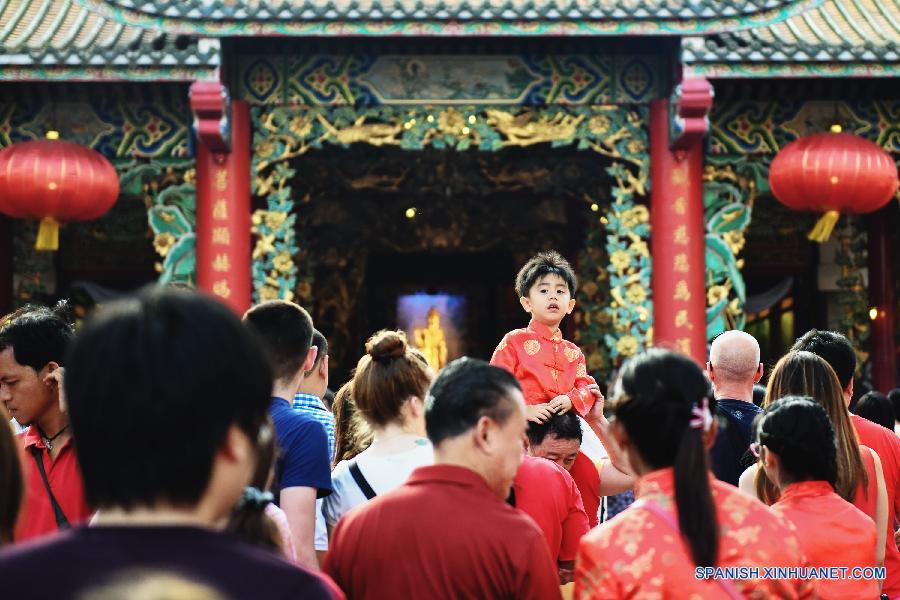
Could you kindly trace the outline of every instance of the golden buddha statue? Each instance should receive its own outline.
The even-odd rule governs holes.
[[[448,354],[444,330],[442,328],[440,324],[440,314],[434,305],[429,311],[427,315],[427,326],[423,328],[422,327],[414,329],[414,338],[416,346],[422,351],[431,367],[436,371],[442,368],[447,362]]]

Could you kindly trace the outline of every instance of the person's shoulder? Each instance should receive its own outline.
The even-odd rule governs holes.
[[[56,535],[17,544],[13,546],[0,549],[0,589],[9,592],[13,583],[13,577],[20,581],[28,581],[31,577],[46,574],[48,565],[64,566],[70,558],[74,558],[79,554],[79,550],[83,545],[80,534],[81,529],[75,529],[62,532]],[[51,572],[57,569],[51,567]],[[10,576],[9,582],[6,575]]]
[[[850,413],[851,420],[856,430],[861,443],[870,446],[877,452],[889,448],[900,449],[900,438],[892,431],[884,427],[857,415]]]
[[[562,467],[551,460],[525,455],[519,469],[530,475],[537,477],[543,481],[566,482],[571,479],[571,475]]]
[[[509,342],[521,339],[524,339],[536,336],[535,332],[532,332],[526,328],[518,328],[510,331],[505,334],[501,341],[501,345],[505,342],[509,343]]]
[[[565,349],[576,350],[581,354],[581,348],[576,343],[565,338],[562,338],[561,342]]]
[[[300,434],[304,436],[328,437],[323,423],[307,413],[293,410],[289,412],[284,413],[276,423],[276,427],[279,436]]]

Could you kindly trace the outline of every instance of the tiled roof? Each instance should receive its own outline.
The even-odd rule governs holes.
[[[367,35],[453,36],[468,35],[545,35],[700,34],[775,23],[822,0],[178,0],[77,0],[82,4],[124,23],[204,35],[248,36],[273,34],[292,35],[339,35],[346,32]]]
[[[740,77],[769,75],[900,76],[900,0],[827,0],[819,6],[769,26],[704,37],[686,38],[683,42],[683,59],[695,73],[721,77]]]
[[[45,80],[52,79],[131,80],[145,79],[160,80],[188,80],[213,73],[218,66],[219,54],[219,40],[201,40],[187,36],[173,36],[159,31],[122,24],[87,9],[73,0],[0,0],[0,80]]]

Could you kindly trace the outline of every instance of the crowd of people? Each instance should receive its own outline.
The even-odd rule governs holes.
[[[713,340],[705,367],[673,351],[656,348],[627,359],[612,379],[605,398],[577,345],[563,338],[559,325],[574,308],[575,273],[557,253],[548,252],[529,259],[516,277],[515,288],[530,321],[501,339],[489,362],[464,356],[436,371],[400,330],[372,334],[349,382],[329,392],[328,342],[302,307],[287,301],[263,301],[239,317],[210,297],[185,290],[156,288],[100,308],[76,333],[64,308],[26,307],[0,319],[0,414],[10,427],[0,426],[0,594],[12,598],[145,598],[149,600],[276,598],[628,598],[659,597],[900,598],[900,561],[895,532],[900,522],[900,428],[894,410],[900,391],[867,393],[853,404],[856,354],[840,333],[812,330],[768,371],[761,362],[758,341],[742,331],[728,331]],[[629,492],[636,500],[614,517],[603,499]]]

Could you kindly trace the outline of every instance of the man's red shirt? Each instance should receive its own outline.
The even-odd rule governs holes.
[[[595,463],[583,453],[579,451],[570,471],[571,476],[579,490],[584,508],[587,515],[590,528],[596,527],[599,521],[598,517],[601,500],[599,490],[601,481],[599,472]]]
[[[63,443],[55,460],[51,460],[46,447],[36,427],[32,426],[19,436],[22,444],[21,461],[26,490],[23,506],[13,537],[17,543],[59,531],[50,499],[32,453],[32,446],[41,450],[39,457],[43,462],[46,475],[53,494],[70,524],[75,525],[86,521],[92,512],[85,497],[81,473],[72,442],[71,437]]]
[[[514,330],[506,334],[493,353],[490,363],[508,370],[520,382],[526,404],[533,405],[545,403],[560,395],[568,396],[576,412],[584,417],[594,405],[596,397],[588,389],[595,381],[587,372],[584,355],[577,345],[562,338],[561,331],[551,332],[548,327],[532,319],[527,328]]]
[[[404,485],[349,512],[338,524],[333,534],[324,569],[347,595],[355,600],[393,598],[483,598],[560,599],[558,571],[550,555],[540,530],[529,517],[497,498],[480,475],[463,467],[440,464],[416,469]]]
[[[515,505],[531,517],[542,530],[552,557],[556,557],[559,562],[575,560],[580,540],[589,530],[588,521],[577,486],[571,476],[566,470],[550,460],[529,456],[525,456],[514,481]]]
[[[886,577],[883,586],[882,592],[892,598],[900,597],[900,557],[894,537],[894,525],[900,517],[900,495],[897,488],[900,483],[900,441],[894,432],[854,414],[850,415],[860,444],[871,448],[878,456],[882,465],[888,501],[888,517],[885,559]]]

